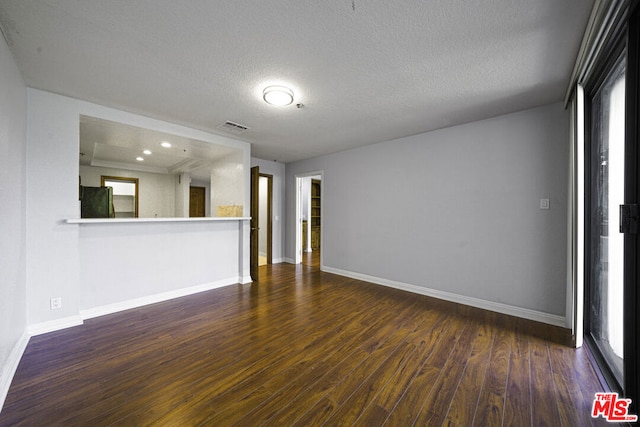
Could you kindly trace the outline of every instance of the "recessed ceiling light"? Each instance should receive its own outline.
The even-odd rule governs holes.
[[[153,153],[150,150],[146,149],[144,151],[143,149],[143,154],[147,155],[151,155]]]
[[[160,145],[165,148],[170,148],[172,146],[171,143],[170,143],[166,141],[162,141]]]
[[[283,86],[269,86],[263,90],[263,99],[268,103],[272,105],[279,106],[285,106],[291,104],[293,101],[294,95],[292,90]]]
[[[144,158],[140,156],[139,156],[135,158],[137,159],[135,160],[140,161],[144,161]]]

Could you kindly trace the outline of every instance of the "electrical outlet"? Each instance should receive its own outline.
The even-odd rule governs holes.
[[[50,309],[53,310],[62,308],[62,298],[60,297],[54,297],[50,299]]]

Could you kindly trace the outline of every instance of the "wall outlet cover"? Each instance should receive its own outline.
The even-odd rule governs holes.
[[[50,301],[50,309],[53,310],[62,308],[62,298],[60,297],[52,297]]]

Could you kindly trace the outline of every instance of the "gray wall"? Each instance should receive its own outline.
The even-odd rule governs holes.
[[[26,89],[15,63],[4,40],[0,36],[0,220],[0,389],[0,409],[4,400],[17,360],[11,361],[12,354],[21,341],[27,341],[23,337],[26,326],[26,272],[25,187],[26,113]]]
[[[456,298],[482,306],[514,307],[516,314],[549,314],[553,324],[564,320],[566,292],[566,214],[569,132],[568,114],[559,103],[525,111],[360,148],[287,165],[287,212],[295,213],[295,174],[323,170],[323,269],[349,275],[367,277],[377,282]],[[286,225],[286,258],[295,259],[295,218],[289,216]],[[540,198],[550,198],[551,210],[539,210]]]
[[[285,185],[285,174],[286,168],[285,164],[273,161],[264,160],[256,158],[251,158],[251,167],[258,166],[260,173],[273,175],[273,202],[272,211],[273,219],[272,229],[273,246],[272,251],[273,263],[279,263],[283,261],[284,253],[283,243],[284,237],[285,211],[284,207]]]

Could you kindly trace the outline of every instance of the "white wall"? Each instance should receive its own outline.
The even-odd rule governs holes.
[[[82,184],[88,186],[100,186],[102,175],[109,176],[115,176],[139,179],[139,207],[139,218],[174,217],[175,209],[175,190],[174,181],[176,180],[175,175],[162,174],[107,168],[87,166],[80,166],[80,175],[82,179]]]
[[[79,287],[78,240],[78,227],[64,224],[63,219],[79,217],[78,184],[79,169],[78,158],[78,146],[79,134],[77,101],[63,98],[28,88],[27,179],[27,303],[28,325],[77,315]],[[58,310],[50,310],[50,297],[63,297],[63,307]]]
[[[218,222],[172,222],[137,224],[99,224],[81,225],[79,242],[81,297],[79,303],[80,312],[98,310],[102,307],[123,304],[133,300],[142,300],[160,294],[176,292],[184,288],[201,286],[206,288],[238,282],[239,226],[238,221]]]
[[[190,191],[191,178],[189,173],[187,173],[181,173],[174,175],[175,197],[175,217],[189,218]]]
[[[255,158],[251,158],[251,167],[258,166],[260,173],[271,175],[273,176],[273,203],[272,207],[273,211],[272,235],[273,243],[272,251],[273,263],[279,263],[284,261],[284,236],[285,212],[285,183],[286,165],[278,162]]]
[[[309,221],[310,219],[311,194],[311,177],[301,177],[302,188],[301,195],[302,200],[301,207],[301,219]]]
[[[243,192],[246,186],[245,173],[249,173],[243,165],[244,157],[245,152],[237,152],[224,157],[215,161],[212,166],[211,173],[211,206],[212,216],[217,216],[218,206],[242,206],[244,211],[248,213],[248,206],[244,203],[249,201],[245,200],[246,196]]]
[[[26,339],[23,339],[26,326],[26,261],[25,214],[26,204],[25,197],[26,179],[25,172],[26,128],[26,89],[14,60],[4,40],[0,37],[0,216],[0,385],[0,409],[1,409],[21,351],[16,347],[26,345]]]
[[[66,224],[66,218],[79,218],[78,185],[79,166],[78,162],[79,118],[81,114],[236,148],[241,151],[247,176],[236,179],[248,184],[249,144],[177,125],[33,89],[28,89],[27,180],[27,307],[29,327],[40,332],[81,321],[80,310],[96,309],[92,305],[121,303],[133,295],[138,298],[229,280],[244,280],[248,275],[248,226],[234,221],[233,231],[220,224],[195,223],[181,226],[174,224],[137,223],[126,225]],[[110,255],[112,265],[118,265],[117,281],[112,280],[114,275],[95,276],[96,267],[105,260],[103,249]],[[62,297],[62,309],[50,311],[49,300],[53,296]],[[173,274],[167,274],[167,255],[176,261],[171,266]],[[208,266],[203,270],[201,253],[209,253]],[[231,251],[232,257],[218,255],[227,250]],[[112,259],[117,249],[121,251],[120,258]],[[131,236],[140,236],[140,241],[132,242]],[[141,282],[140,270],[148,274]],[[131,248],[135,248],[136,258],[131,257]],[[220,231],[219,240],[211,235]]]
[[[303,237],[303,241],[307,241],[306,242],[306,247],[302,247],[303,252],[311,252],[311,198],[311,177],[302,177],[301,180],[302,189],[301,194],[301,220],[307,221],[306,240]]]
[[[374,281],[504,311],[515,308],[515,314],[559,324],[564,322],[566,290],[566,216],[568,151],[569,143],[568,114],[559,103],[534,109],[347,151],[287,165],[287,212],[295,212],[295,174],[323,170],[323,269]],[[295,223],[290,215],[286,228],[286,258],[295,259]],[[551,210],[539,210],[540,198],[550,198]]]

